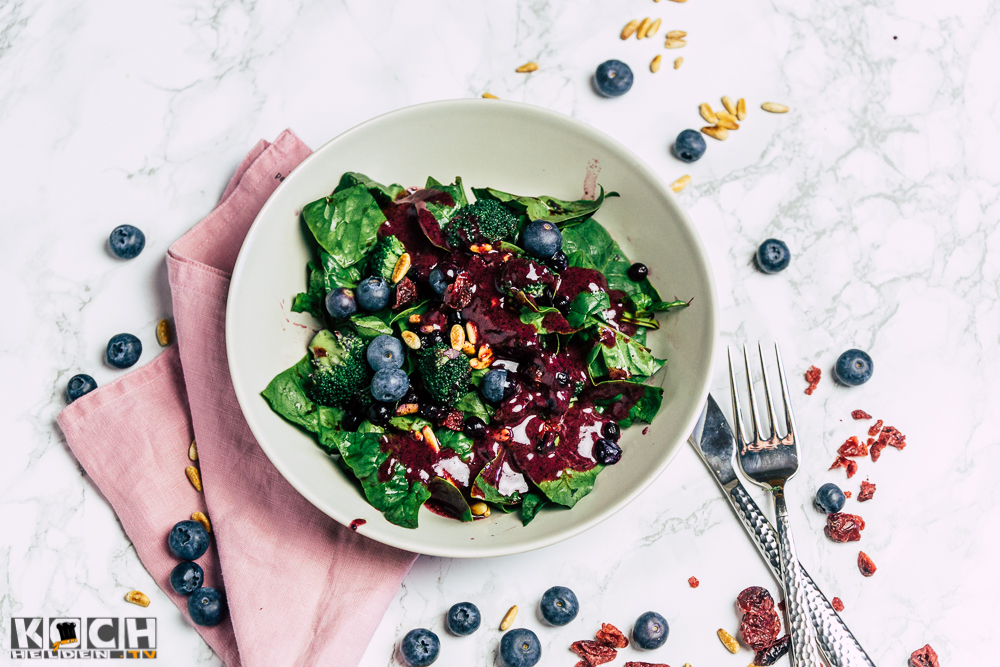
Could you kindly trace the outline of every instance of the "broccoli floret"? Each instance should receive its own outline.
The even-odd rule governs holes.
[[[469,391],[471,374],[471,368],[467,357],[444,343],[439,343],[420,349],[418,353],[417,366],[425,389],[435,404],[448,409],[452,408],[459,398]]]
[[[369,275],[378,276],[386,280],[391,280],[394,268],[399,258],[406,251],[403,244],[396,236],[387,236],[380,238],[368,255],[367,271]]]
[[[372,373],[365,356],[366,344],[363,339],[352,333],[332,332],[324,329],[317,333],[309,344],[314,370],[309,376],[308,393],[314,402],[327,406],[343,406],[370,384]]]
[[[481,199],[455,211],[445,231],[451,247],[456,248],[485,243],[496,244],[503,240],[513,237],[517,227],[517,218],[498,201],[490,199]]]

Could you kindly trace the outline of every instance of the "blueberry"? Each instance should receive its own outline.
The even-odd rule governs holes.
[[[422,347],[432,347],[446,341],[442,331],[436,329],[428,333],[421,335],[421,343]]]
[[[785,269],[788,265],[790,261],[790,252],[788,246],[782,241],[775,239],[768,239],[761,244],[756,253],[756,264],[759,269],[765,273],[771,274],[779,272]]]
[[[627,274],[630,279],[635,282],[639,282],[647,278],[649,272],[648,268],[645,264],[637,262],[631,265],[627,271]]]
[[[106,351],[106,358],[108,363],[117,368],[126,368],[130,367],[136,363],[141,355],[142,351],[142,345],[140,340],[135,335],[124,333],[113,336],[108,343]]]
[[[377,401],[388,402],[395,402],[402,398],[409,389],[409,381],[406,372],[399,368],[383,368],[374,374],[371,384],[371,393]]]
[[[827,514],[838,512],[842,509],[846,501],[846,497],[842,490],[834,483],[826,483],[819,488],[814,499],[813,504],[816,510]]]
[[[450,632],[459,636],[465,636],[473,633],[480,627],[481,621],[481,615],[479,610],[476,605],[470,602],[461,602],[452,606],[449,611],[447,617],[447,626]]]
[[[558,294],[552,297],[552,305],[558,310],[565,313],[571,302],[567,296]]]
[[[343,431],[349,431],[353,432],[357,430],[360,425],[364,420],[364,416],[360,414],[348,413],[341,419],[340,426]]]
[[[419,405],[419,414],[426,419],[430,421],[438,421],[442,416],[443,412],[442,408],[430,403],[425,402]]]
[[[504,634],[500,642],[499,655],[501,664],[505,667],[532,667],[539,662],[541,655],[541,646],[536,634],[528,629],[519,628],[510,630]]]
[[[598,93],[606,97],[615,97],[623,95],[629,91],[633,83],[633,73],[627,64],[617,60],[609,60],[598,66],[593,79],[594,86]]]
[[[369,312],[375,312],[381,310],[387,306],[389,302],[391,290],[390,284],[383,278],[377,276],[364,279],[358,285],[355,291],[356,295],[357,306]]]
[[[650,611],[638,616],[632,631],[633,643],[639,648],[649,650],[658,648],[664,644],[668,637],[669,629],[667,622],[664,617],[655,612]]]
[[[67,398],[71,402],[96,389],[98,385],[92,377],[86,374],[77,374],[70,379],[67,388]]]
[[[602,428],[602,435],[608,440],[616,443],[620,439],[621,431],[619,425],[615,422],[607,422]]]
[[[404,362],[404,353],[403,346],[400,340],[390,335],[379,335],[369,343],[366,353],[367,360],[372,369],[376,371],[386,368],[401,368]]]
[[[195,560],[203,555],[209,547],[209,537],[207,532],[201,524],[192,520],[185,520],[176,524],[171,530],[168,537],[168,545],[172,553],[181,560]]]
[[[412,667],[425,667],[432,664],[438,657],[440,650],[440,640],[436,634],[426,629],[419,628],[412,630],[405,635],[400,644],[400,653],[404,663]]]
[[[550,269],[558,273],[560,273],[566,270],[568,266],[568,256],[560,249],[553,254],[546,262]]]
[[[339,319],[343,319],[348,317],[356,312],[357,308],[354,292],[347,288],[338,288],[329,292],[325,299],[325,306],[328,313],[334,318]]]
[[[187,606],[191,619],[196,625],[209,627],[217,625],[222,621],[226,610],[226,603],[222,593],[212,587],[201,587],[189,596]]]
[[[555,253],[561,250],[563,241],[562,234],[554,224],[541,220],[536,220],[527,225],[522,234],[522,242],[526,251],[537,258],[542,259],[552,258]]]
[[[841,354],[836,363],[833,370],[834,378],[843,385],[856,386],[866,383],[871,377],[873,372],[873,362],[871,358],[866,352],[856,349],[850,349]]]
[[[384,427],[388,425],[393,416],[393,411],[391,406],[385,403],[379,402],[375,402],[368,408],[368,421],[377,426]]]
[[[464,420],[463,427],[463,433],[470,438],[477,440],[482,439],[486,434],[486,424],[481,418],[474,416],[469,416]]]
[[[692,162],[696,161],[702,157],[706,150],[706,143],[701,133],[691,129],[686,129],[679,133],[675,142],[673,149],[674,155],[679,159],[685,162]]]
[[[563,626],[575,619],[579,611],[579,603],[575,594],[571,589],[560,586],[556,586],[547,590],[543,595],[540,602],[540,611],[545,621],[554,626]]]
[[[569,382],[569,376],[566,372],[560,371],[555,374],[555,379],[558,385],[564,387],[568,386]]]
[[[188,561],[183,561],[173,568],[170,575],[170,583],[175,592],[181,595],[189,595],[197,589],[201,587],[204,579],[204,573],[202,568],[196,563]]]
[[[613,465],[620,461],[622,454],[622,450],[618,444],[605,438],[600,438],[595,443],[593,449],[593,456],[596,461],[603,465]]]
[[[512,395],[516,388],[512,375],[506,369],[491,369],[484,376],[480,388],[481,393],[486,400],[497,404]]]
[[[465,319],[463,316],[461,311],[455,310],[449,310],[447,317],[449,331],[451,327],[457,324],[465,324]]]
[[[132,259],[139,255],[143,249],[145,244],[145,238],[143,232],[137,228],[131,225],[121,225],[113,230],[110,235],[109,240],[110,247],[113,253],[118,257],[124,259]]]
[[[439,295],[443,295],[449,284],[442,270],[435,267],[430,273],[429,278],[429,284],[433,291]]]

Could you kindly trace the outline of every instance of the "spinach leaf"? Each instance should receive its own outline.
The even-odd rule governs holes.
[[[471,490],[471,495],[502,507],[519,504],[522,498],[522,494],[528,491],[528,486],[525,476],[511,467],[512,458],[506,450],[501,450],[499,454],[490,462],[483,469],[474,481]],[[498,485],[503,485],[505,489],[501,490]]]
[[[620,423],[622,428],[626,428],[636,422],[652,423],[662,404],[663,389],[660,387],[645,385],[645,395],[630,409],[628,417],[628,424]]]
[[[534,492],[530,492],[523,497],[521,508],[522,523],[525,527],[534,519],[540,509],[549,503],[548,499],[540,494]]]
[[[318,405],[318,428],[319,444],[330,456],[339,456],[339,449],[336,444],[340,431],[340,423],[346,413],[340,408]]]
[[[547,308],[538,312],[534,311],[529,308],[525,308],[520,313],[519,318],[522,323],[534,326],[536,330],[539,334],[546,334],[550,333],[547,328],[543,325],[543,321],[547,313],[556,309]]]
[[[622,380],[633,378],[643,379],[652,375],[666,365],[666,360],[654,358],[649,350],[634,339],[618,331],[602,325],[599,331],[615,333],[615,344],[610,348],[600,343],[593,348],[588,357],[588,372],[593,383],[596,384],[603,379]]]
[[[309,273],[307,291],[296,295],[291,308],[292,312],[307,312],[322,320],[325,315],[325,296],[327,292],[324,273],[314,262],[310,261],[307,266]]]
[[[328,292],[336,288],[345,287],[353,290],[357,285],[361,278],[359,266],[341,267],[333,257],[328,253],[324,251],[320,251],[320,260],[323,265],[325,289]]]
[[[588,494],[593,488],[596,477],[603,469],[603,465],[597,465],[589,471],[577,471],[569,469],[563,471],[562,475],[553,480],[539,482],[537,487],[553,502],[571,508],[582,498]]]
[[[362,260],[377,240],[377,230],[386,219],[376,201],[365,186],[358,185],[340,191],[306,205],[302,212],[302,217],[319,244],[342,269],[348,267]]]
[[[472,453],[473,441],[467,436],[460,432],[453,431],[449,429],[440,429],[435,431],[435,434],[441,447],[451,449],[457,453],[461,459],[468,460]]]
[[[430,425],[430,422],[418,416],[406,415],[408,416],[400,416],[392,417],[390,421],[390,426],[402,431],[420,431],[426,426]]]
[[[428,486],[431,494],[431,501],[439,508],[443,509],[448,513],[463,522],[473,522],[473,516],[467,501],[461,491],[448,479],[441,477],[431,479]]]
[[[564,225],[585,220],[593,215],[602,205],[606,197],[615,197],[620,196],[615,192],[606,193],[601,185],[600,194],[596,200],[586,200],[566,201],[547,196],[531,197],[514,195],[491,188],[472,188],[473,192],[477,199],[489,198],[502,202],[515,213],[524,214],[531,220],[544,220],[557,224]]]
[[[350,468],[360,483],[369,503],[384,514],[385,518],[392,523],[407,528],[416,528],[418,524],[418,513],[420,506],[430,498],[431,493],[426,485],[415,481],[412,485],[406,480],[405,472],[399,463],[393,463],[390,469],[390,476],[383,482],[379,480],[379,469],[390,456],[389,452],[382,452],[380,446],[381,434],[373,432],[364,433],[339,431],[335,441],[343,460]]]
[[[453,206],[449,206],[430,201],[426,201],[426,207],[443,227],[449,221],[453,213],[459,208],[468,204],[468,200],[464,188],[461,177],[456,177],[454,184],[448,185],[441,183],[432,177],[428,177],[425,188],[437,190],[448,194],[454,202]]]
[[[393,184],[389,186],[385,186],[362,174],[355,172],[346,172],[341,178],[337,188],[333,191],[335,193],[360,185],[365,186],[380,205],[386,204],[392,201],[405,192],[405,188],[398,184]]]
[[[380,335],[392,335],[393,331],[392,328],[376,315],[355,315],[350,318],[350,323],[361,337],[367,339],[372,339]]]
[[[588,321],[599,315],[605,310],[610,309],[610,299],[608,293],[603,292],[581,292],[574,298],[566,315],[566,319],[572,328],[577,329],[585,328]]]
[[[308,376],[312,371],[312,365],[308,354],[293,366],[276,376],[262,392],[262,396],[269,404],[271,408],[285,419],[314,433],[319,432],[319,420],[317,406],[308,396],[305,387]]]
[[[470,391],[461,397],[454,407],[459,410],[468,415],[472,415],[481,418],[484,422],[489,423],[495,410],[482,401],[478,392],[474,391]]]
[[[608,281],[609,289],[621,290],[632,296],[639,294],[647,295],[650,299],[650,303],[660,301],[660,296],[647,278],[639,282],[635,282],[628,277],[627,273],[631,263],[611,236],[597,220],[589,219],[569,228],[563,229],[563,244],[562,251],[566,253],[569,265],[582,268],[595,269],[604,274]]]

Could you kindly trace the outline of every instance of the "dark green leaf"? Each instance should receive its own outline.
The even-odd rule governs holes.
[[[616,192],[606,193],[601,185],[600,194],[596,200],[586,200],[566,201],[547,196],[531,197],[515,195],[490,188],[472,188],[473,192],[477,199],[488,198],[500,201],[515,213],[524,214],[531,220],[543,220],[562,225],[567,225],[587,219],[601,207],[606,197],[619,196]]]
[[[324,251],[320,251],[320,258],[323,265],[324,275],[323,273],[325,291],[328,292],[338,288],[345,287],[353,290],[357,285],[361,278],[360,271],[358,266],[341,267],[331,255]]]
[[[643,379],[652,375],[665,365],[667,361],[655,358],[647,348],[634,339],[618,331],[602,325],[601,330],[613,332],[615,336],[615,343],[611,348],[599,343],[593,348],[588,358],[588,371],[592,380],[595,384],[601,381],[612,380]]]
[[[660,387],[645,385],[645,395],[630,409],[629,418],[632,422],[640,421],[650,424],[658,412],[662,403],[663,389]]]
[[[405,192],[405,188],[398,184],[393,184],[389,186],[385,186],[377,182],[362,174],[355,172],[346,172],[342,177],[334,193],[360,185],[365,186],[376,200],[382,205],[392,201]]]
[[[534,492],[530,492],[523,497],[521,508],[522,523],[525,527],[534,519],[540,509],[549,503],[548,499],[540,494]]]
[[[324,273],[314,262],[310,261],[307,267],[309,274],[307,291],[296,295],[291,308],[292,312],[308,312],[319,319],[323,319],[325,314],[325,296],[328,291],[325,286]]]
[[[391,327],[378,317],[374,315],[355,315],[350,318],[351,324],[360,336],[367,339],[371,339],[381,335],[392,335],[393,331]]]
[[[590,318],[598,316],[605,310],[610,308],[610,298],[606,292],[581,292],[574,298],[566,315],[566,319],[572,328],[577,329],[584,328]]]
[[[454,206],[448,206],[431,201],[426,202],[427,208],[434,216],[442,226],[449,221],[455,210],[468,204],[468,200],[463,186],[461,177],[456,177],[455,183],[449,185],[441,183],[432,177],[428,177],[425,188],[432,189],[447,193],[454,201]]]
[[[309,397],[305,389],[307,378],[313,369],[308,355],[293,366],[276,376],[263,391],[262,395],[269,404],[272,409],[287,420],[315,433],[319,432],[319,423],[317,407]]]
[[[454,407],[466,414],[478,417],[484,420],[488,425],[493,415],[494,409],[486,404],[482,401],[478,392],[474,391],[470,391],[461,397]]]
[[[429,482],[429,488],[431,495],[431,502],[441,509],[463,522],[470,522],[474,519],[471,510],[461,491],[447,479],[440,477],[436,477]]]
[[[377,240],[377,230],[386,220],[374,198],[365,186],[358,185],[335,193],[306,205],[303,209],[302,216],[319,245],[328,252],[339,267],[348,267],[362,260]]]
[[[413,415],[401,416],[392,417],[390,421],[390,426],[402,431],[418,431],[422,430],[424,426],[430,425],[430,422],[421,417]]]
[[[472,496],[500,506],[516,505],[521,502],[522,494],[528,490],[527,482],[523,474],[518,473],[512,478],[510,468],[510,456],[506,450],[501,450],[497,457],[486,465],[474,481],[471,492]],[[518,488],[508,488],[501,490],[492,480],[501,480],[501,485],[509,487],[514,486]],[[506,479],[506,484],[502,483]]]
[[[472,453],[473,441],[467,436],[460,432],[453,431],[449,429],[439,429],[434,431],[441,448],[447,448],[454,451],[464,460],[468,460]]]
[[[590,219],[563,230],[563,250],[566,254],[570,266],[595,269],[603,273],[608,280],[609,288],[625,291],[628,295],[644,294],[649,297],[650,303],[660,301],[660,297],[648,279],[637,282],[631,280],[627,274],[631,263],[611,236],[596,220]]]
[[[582,498],[588,494],[593,488],[596,477],[604,468],[600,464],[590,470],[584,471],[565,470],[557,479],[539,482],[537,487],[553,502],[571,508]]]

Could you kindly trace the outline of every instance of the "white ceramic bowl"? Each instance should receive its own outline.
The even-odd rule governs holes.
[[[695,228],[660,178],[632,152],[599,131],[569,117],[529,105],[503,101],[474,99],[430,103],[390,112],[351,129],[320,148],[290,174],[264,205],[246,238],[234,270],[227,309],[228,357],[235,391],[250,428],[266,454],[291,485],[317,507],[344,525],[359,517],[368,521],[359,531],[381,542],[418,553],[452,557],[487,557],[523,552],[559,542],[594,526],[627,505],[658,477],[691,431],[707,396],[717,333],[717,300],[709,262]],[[388,523],[309,436],[273,413],[259,393],[272,378],[304,356],[313,318],[288,311],[295,293],[304,290],[308,252],[299,219],[300,207],[331,192],[345,171],[357,171],[385,184],[422,185],[430,174],[445,183],[460,174],[467,188],[488,186],[524,195],[545,194],[568,200],[582,198],[585,176],[595,163],[600,169],[598,182],[622,195],[608,200],[595,217],[608,229],[630,258],[648,264],[651,278],[664,298],[694,298],[690,308],[659,316],[662,328],[649,334],[648,343],[655,355],[670,361],[652,381],[665,388],[663,407],[644,437],[641,425],[623,433],[624,458],[598,476],[594,490],[571,510],[542,511],[528,527],[522,527],[518,512],[506,515],[496,511],[489,519],[466,524],[421,510],[418,529],[406,529]]]

